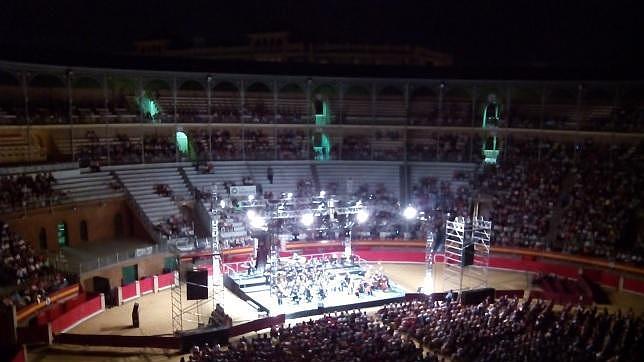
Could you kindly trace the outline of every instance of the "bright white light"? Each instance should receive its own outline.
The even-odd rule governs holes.
[[[255,211],[256,210],[250,209],[247,211],[247,215],[248,219],[252,221],[257,215]]]
[[[325,197],[326,193],[324,190],[321,190],[319,195],[321,196],[319,197]]]
[[[248,201],[253,201],[255,198],[255,196],[251,194],[252,195],[248,195]]]
[[[219,205],[221,208],[225,208],[226,204],[225,200],[220,200]]]
[[[359,224],[361,224],[367,221],[369,217],[369,216],[368,212],[362,209],[360,210],[359,210],[356,216],[356,218]]]
[[[409,220],[416,218],[418,211],[417,213],[417,209],[411,206],[409,206],[404,209],[403,214],[404,218],[408,219]]]
[[[287,199],[292,199],[293,195],[293,194],[292,192],[288,192],[286,196]]]
[[[302,215],[300,221],[303,225],[307,227],[312,225],[314,221],[314,215],[309,213]]]
[[[264,218],[264,217],[256,215],[250,221],[250,226],[254,229],[260,229],[266,226],[266,222]]]

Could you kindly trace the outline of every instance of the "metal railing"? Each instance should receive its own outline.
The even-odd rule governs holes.
[[[158,244],[140,248],[136,248],[123,251],[119,251],[113,254],[98,256],[94,259],[81,262],[78,265],[79,274],[85,273],[103,268],[126,261],[146,257],[157,254],[168,252],[168,244]]]

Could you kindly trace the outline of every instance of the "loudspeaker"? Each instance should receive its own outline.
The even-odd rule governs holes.
[[[465,247],[462,252],[464,252],[463,253],[461,257],[461,266],[466,266],[473,265],[474,261],[474,244],[470,244]]]
[[[114,294],[114,290],[111,288],[109,279],[100,276],[96,276],[92,278],[93,286],[93,291],[98,293],[102,293],[104,294],[106,306],[109,307],[115,306],[116,303]]]
[[[208,270],[199,270],[195,271],[186,271],[187,289],[187,300],[202,300],[208,298]]]
[[[488,296],[491,300],[495,300],[495,288],[483,288],[481,289],[477,289],[473,290],[463,291],[461,297],[461,303],[468,305],[478,304],[484,301]]]
[[[103,293],[106,295],[110,293],[110,283],[109,279],[102,277],[98,276],[94,276],[93,279],[93,288],[94,292]]]

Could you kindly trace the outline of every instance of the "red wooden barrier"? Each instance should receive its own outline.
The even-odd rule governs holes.
[[[55,319],[51,322],[52,328],[52,333],[56,334],[63,332],[68,329],[81,322],[85,319],[96,313],[102,309],[101,300],[101,296],[99,295],[79,305]]]
[[[151,292],[155,291],[154,290],[154,278],[150,277],[146,278],[144,278],[139,281],[140,287],[140,293],[143,294]]]
[[[162,274],[158,276],[158,287],[159,289],[171,286],[174,282],[174,272],[169,272],[171,273]]]
[[[635,279],[633,278],[624,278],[623,283],[623,289],[626,291],[634,292],[642,294],[644,294],[644,280]]]
[[[132,298],[138,297],[137,296],[136,283],[132,283],[121,287],[122,289],[122,299],[124,302]]]

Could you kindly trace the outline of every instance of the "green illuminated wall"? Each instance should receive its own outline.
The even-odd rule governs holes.
[[[188,152],[188,139],[187,135],[183,132],[181,131],[177,131],[176,134],[176,146],[179,151],[179,152],[186,153]]]
[[[144,93],[136,99],[139,109],[142,114],[151,118],[154,123],[156,119],[156,117],[160,112],[159,106],[156,101],[148,97]]]
[[[317,128],[312,138],[312,146],[314,154],[314,159],[323,161],[326,160],[330,160],[331,146],[330,137],[324,132],[323,128]],[[317,126],[323,127],[331,123],[331,116],[328,101],[323,101],[323,110],[322,114],[314,114],[316,127]]]
[[[491,96],[489,102],[483,106],[482,127],[484,130],[484,141],[482,147],[482,152],[484,159],[484,163],[491,164],[496,164],[500,150],[498,140],[497,141],[496,128],[499,124],[501,113],[501,106],[496,103],[495,97]]]

